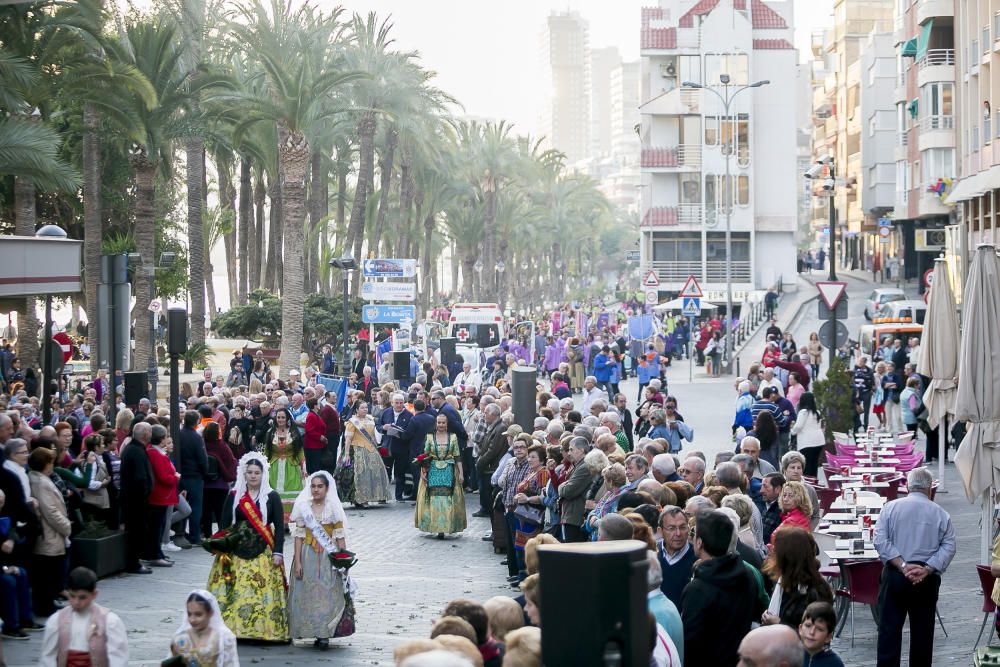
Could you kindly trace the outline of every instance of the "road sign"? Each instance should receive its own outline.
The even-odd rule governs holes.
[[[682,315],[690,317],[697,317],[701,315],[700,297],[682,297]]]
[[[151,300],[148,307],[148,310],[154,313],[158,313],[162,308],[162,303],[160,299],[156,298]]]
[[[636,250],[626,250],[625,253],[625,262],[636,262],[640,261],[640,251]]]
[[[415,285],[412,283],[384,282],[379,283],[373,282],[365,282],[362,287],[362,298],[368,301],[414,301],[416,293]]]
[[[411,259],[376,258],[363,260],[362,264],[363,274],[364,277],[402,277],[411,278],[415,276],[416,270],[416,259]]]
[[[657,288],[647,288],[645,291],[645,303],[648,305],[656,305],[659,301],[659,292]]]
[[[646,288],[655,288],[659,287],[660,283],[657,273],[653,270],[649,270],[645,275],[642,282],[642,286]]]
[[[848,340],[848,329],[841,320],[836,320],[836,341],[833,340],[833,320],[828,320],[821,325],[818,332],[820,343],[828,348],[832,347],[839,348],[843,346]]]
[[[405,322],[413,322],[416,318],[415,306],[409,305],[400,305],[370,304],[362,307],[363,321],[365,323],[401,324]]]
[[[878,233],[879,237],[883,239],[887,239],[891,236],[892,228],[887,226],[880,226],[878,229]]]
[[[847,319],[848,315],[848,300],[846,297],[839,300],[835,309],[834,308],[837,320],[843,319]],[[821,322],[830,319],[831,319],[831,310],[822,299],[817,301],[818,309],[818,316]]]
[[[926,270],[923,276],[923,280],[925,287],[929,288],[932,287],[934,278],[934,269],[932,268]]]
[[[892,220],[886,217],[882,217],[878,219],[878,225],[880,228],[887,227],[891,228],[892,224]]]
[[[839,281],[821,281],[816,283],[820,296],[830,310],[834,309],[846,290],[846,283]]]
[[[702,291],[694,275],[689,275],[689,276],[684,286],[679,293],[679,297],[702,297],[703,295]]]
[[[62,331],[53,335],[53,340],[57,346],[61,349],[63,363],[68,362],[72,356],[72,342],[68,335]]]

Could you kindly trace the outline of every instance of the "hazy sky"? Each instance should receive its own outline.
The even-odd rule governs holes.
[[[505,3],[488,3],[481,0],[342,0],[345,9],[362,13],[374,11],[381,16],[391,14],[394,25],[393,31],[400,49],[420,51],[424,66],[438,73],[437,86],[459,99],[468,115],[512,120],[520,132],[535,132],[538,91],[542,83],[538,77],[539,35],[547,15],[554,10],[576,9],[589,23],[590,47],[617,46],[625,59],[639,58],[640,7],[657,4],[654,0],[511,0]],[[808,48],[810,32],[832,24],[832,0],[794,0],[795,42],[801,53]]]

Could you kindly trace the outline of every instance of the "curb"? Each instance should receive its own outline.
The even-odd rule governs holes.
[[[806,299],[799,304],[791,318],[786,329],[791,329],[795,322],[800,318],[804,308],[807,304],[818,299],[818,294]],[[762,327],[759,327],[750,338],[749,338],[737,349],[735,349],[733,353],[735,358],[739,358],[743,351],[762,329]]]

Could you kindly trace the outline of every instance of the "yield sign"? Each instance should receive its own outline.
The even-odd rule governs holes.
[[[817,282],[816,286],[823,301],[830,310],[834,310],[837,304],[842,297],[846,288],[846,283],[838,281],[824,281],[822,282]]]
[[[703,296],[701,289],[694,275],[689,275],[689,276],[684,286],[679,293],[678,297],[697,297],[699,298]]]
[[[643,287],[652,288],[659,287],[660,283],[657,273],[653,270],[649,270],[645,275],[642,282]]]

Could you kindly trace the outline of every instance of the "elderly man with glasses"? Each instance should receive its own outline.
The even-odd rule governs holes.
[[[658,529],[662,537],[662,543],[658,546],[657,554],[662,573],[662,579],[660,588],[664,595],[680,608],[684,586],[691,580],[691,571],[697,558],[689,542],[689,529],[688,516],[678,507],[668,506],[659,514]]]

